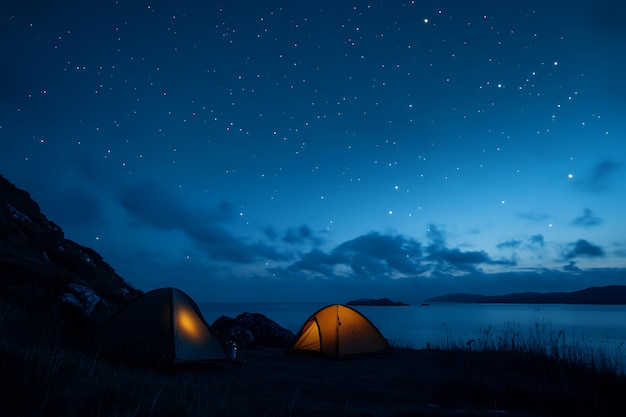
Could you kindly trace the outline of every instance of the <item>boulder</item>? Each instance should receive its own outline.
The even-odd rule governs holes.
[[[410,305],[400,301],[393,301],[387,298],[382,298],[378,299],[360,299],[348,301],[347,305],[352,306],[406,306]]]
[[[294,335],[291,331],[282,327],[274,321],[262,314],[245,312],[234,318],[222,316],[215,320],[211,326],[214,331],[222,337],[225,341],[234,342],[243,347],[259,347],[288,348],[293,341]]]
[[[100,303],[103,299],[93,290],[87,286],[75,283],[70,283],[68,286],[70,291],[63,294],[61,298],[62,302],[70,304],[77,308],[81,312],[84,317],[90,317],[99,302]]]

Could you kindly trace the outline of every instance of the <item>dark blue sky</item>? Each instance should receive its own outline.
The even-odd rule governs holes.
[[[306,300],[339,302],[358,297],[392,297],[414,302],[439,293],[572,290],[591,285],[626,284],[626,107],[626,7],[619,1],[404,1],[377,2],[197,1],[103,1],[91,6],[82,1],[2,3],[1,10],[0,172],[39,201],[45,214],[64,229],[68,238],[99,251],[123,278],[142,290],[176,285],[200,301]]]

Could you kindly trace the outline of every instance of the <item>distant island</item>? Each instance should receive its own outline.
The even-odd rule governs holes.
[[[577,291],[571,292],[554,292],[546,293],[532,292],[514,293],[502,295],[488,296],[476,294],[458,293],[429,298],[425,302],[477,303],[500,303],[523,304],[587,304],[610,305],[619,305],[626,304],[626,286],[618,285],[601,287],[592,287]]]
[[[360,299],[348,301],[347,305],[352,306],[407,306],[410,305],[399,301],[393,301],[387,298],[381,298],[379,299]]]

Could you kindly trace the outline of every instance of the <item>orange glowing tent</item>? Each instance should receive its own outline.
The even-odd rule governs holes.
[[[162,288],[145,293],[122,309],[102,325],[96,332],[90,341],[91,347],[106,356],[113,356],[140,363],[163,365],[174,365],[186,363],[196,363],[232,360],[203,317],[195,302],[186,293],[174,288]]]
[[[346,356],[377,352],[389,349],[389,345],[387,341],[373,323],[362,314],[353,308],[344,305],[334,304],[320,309],[307,319],[301,328],[290,351],[295,352],[315,352],[335,358]]]

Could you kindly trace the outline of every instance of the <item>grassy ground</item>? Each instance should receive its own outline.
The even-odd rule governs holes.
[[[608,361],[601,366],[584,364],[575,358],[552,352],[547,348],[559,337],[534,345],[529,342],[506,343],[484,339],[465,346],[424,350],[396,348],[384,353],[337,361],[316,357],[292,355],[281,349],[260,349],[243,351],[241,365],[224,365],[171,372],[126,367],[96,360],[81,351],[78,345],[67,342],[63,330],[56,327],[54,317],[31,316],[7,304],[1,304],[0,312],[0,416],[327,416],[440,416],[444,415],[571,416],[605,416],[626,415],[626,405],[623,401],[626,381]]]

